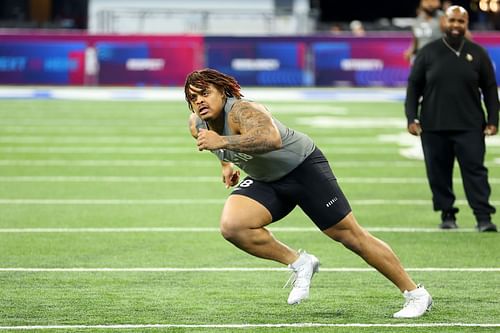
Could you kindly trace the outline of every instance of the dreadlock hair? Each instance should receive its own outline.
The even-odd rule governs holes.
[[[230,76],[213,69],[207,68],[200,70],[191,72],[186,79],[184,90],[185,94],[185,98],[191,111],[193,111],[191,103],[189,97],[190,94],[189,89],[190,85],[195,87],[199,89],[206,89],[209,84],[213,84],[219,91],[223,92],[225,96],[229,97],[233,97],[239,99],[244,96],[241,93],[241,88],[236,79]]]

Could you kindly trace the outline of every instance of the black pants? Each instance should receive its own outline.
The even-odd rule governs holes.
[[[421,137],[425,160],[427,175],[432,193],[434,210],[448,210],[452,208],[455,201],[452,182],[454,162],[456,157],[460,168],[464,188],[467,200],[472,209],[477,221],[490,221],[490,215],[494,213],[495,209],[489,202],[491,190],[488,180],[488,169],[484,166],[485,148],[484,134],[480,131],[438,131],[434,132],[422,132]]]

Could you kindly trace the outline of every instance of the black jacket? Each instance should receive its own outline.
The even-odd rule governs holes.
[[[444,43],[443,39],[438,39],[428,44],[418,52],[409,77],[406,95],[405,108],[408,124],[418,119],[424,131],[484,129],[486,123],[497,126],[499,121],[499,111],[498,90],[493,68],[491,61],[485,49],[473,42],[465,40],[459,56]],[[481,103],[481,94],[482,92],[487,113],[487,119]]]

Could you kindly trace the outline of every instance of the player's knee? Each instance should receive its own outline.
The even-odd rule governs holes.
[[[233,220],[225,219],[221,219],[220,226],[220,232],[223,237],[228,241],[232,241],[238,238],[238,236],[241,232],[241,228],[238,227],[238,223],[237,223]]]

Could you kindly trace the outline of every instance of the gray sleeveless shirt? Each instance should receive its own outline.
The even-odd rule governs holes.
[[[417,40],[417,50],[419,50],[424,46],[430,42],[437,39],[441,38],[443,35],[440,25],[440,17],[445,14],[439,9],[430,20],[427,20],[424,14],[422,13],[417,17],[415,23],[412,28],[414,36]]]
[[[272,118],[274,123],[278,129],[281,136],[282,146],[280,149],[272,151],[266,153],[252,154],[237,152],[225,149],[214,150],[210,151],[215,154],[221,161],[232,162],[240,168],[247,174],[254,179],[261,181],[268,182],[278,180],[290,172],[305,160],[314,150],[315,146],[311,138],[304,134],[293,130],[285,126],[273,117]],[[224,108],[224,113],[225,121],[222,135],[226,136],[235,135],[228,125],[228,116],[231,111],[232,107],[237,100],[234,98],[228,98]],[[205,128],[207,127],[200,118],[196,118],[196,129]]]

